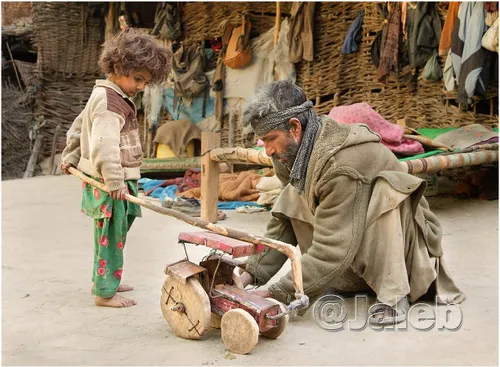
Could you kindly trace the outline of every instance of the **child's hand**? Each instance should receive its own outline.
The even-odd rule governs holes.
[[[61,162],[60,168],[62,172],[68,175],[70,175],[71,174],[68,169],[71,167],[75,167],[71,164],[67,164],[63,162],[62,164]]]
[[[114,191],[110,191],[110,193],[109,193],[112,199],[117,200],[125,200],[125,195],[129,193],[127,188],[125,187],[122,188]]]

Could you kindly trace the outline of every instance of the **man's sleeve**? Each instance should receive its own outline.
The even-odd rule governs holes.
[[[66,164],[70,164],[77,168],[80,159],[81,153],[80,141],[82,125],[83,117],[83,110],[76,118],[67,133],[66,146],[62,153],[62,162]]]
[[[288,259],[286,255],[274,249],[267,248],[263,253],[249,257],[246,262],[246,270],[254,276],[257,285],[264,285],[279,271],[286,261]],[[291,223],[289,219],[281,216],[277,218],[273,216],[268,223],[265,237],[281,241],[296,246],[297,242]]]
[[[343,273],[352,262],[358,250],[364,231],[368,198],[370,194],[370,188],[368,183],[364,183],[356,177],[356,172],[351,172],[352,175],[341,174],[325,181],[317,191],[319,202],[315,212],[313,239],[312,245],[307,252],[302,255],[302,265],[304,292],[309,295],[319,292],[333,279]],[[272,284],[269,289],[275,299],[288,304],[293,300],[295,291],[291,278],[291,271],[276,283]]]

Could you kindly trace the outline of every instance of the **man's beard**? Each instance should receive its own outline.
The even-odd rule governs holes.
[[[289,176],[294,164],[300,147],[300,143],[296,142],[291,136],[286,140],[288,140],[287,145],[283,153],[276,153],[272,155],[273,166],[278,177],[281,181],[289,181]],[[283,177],[285,174],[286,171],[286,177]],[[286,161],[282,161],[283,158]]]

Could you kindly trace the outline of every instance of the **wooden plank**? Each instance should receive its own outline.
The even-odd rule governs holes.
[[[280,306],[262,297],[253,294],[242,289],[227,285],[218,285],[214,287],[209,295],[211,302],[211,308],[213,312],[221,316],[225,313],[232,309],[239,308],[244,310],[250,314],[256,321],[259,327],[259,331],[262,332],[269,330],[276,326],[276,320],[265,318],[266,315],[274,316],[280,312]]]
[[[38,160],[38,155],[40,151],[43,140],[43,137],[40,133],[36,138],[33,150],[28,163],[27,168],[24,174],[23,178],[28,178],[32,177]]]
[[[186,284],[186,279],[192,276],[206,271],[206,269],[191,262],[187,260],[182,260],[182,261],[172,264],[166,266],[165,273],[178,281],[183,284]]]
[[[201,161],[201,219],[214,223],[217,221],[217,208],[219,192],[219,164],[210,159],[210,150],[220,147],[220,133],[202,132],[201,153],[202,154]]]
[[[403,118],[405,119],[401,119],[397,120],[397,125],[399,125],[403,127],[413,128],[413,122],[411,118]]]
[[[141,173],[164,172],[176,172],[183,173],[179,176],[183,176],[186,170],[190,168],[200,168],[200,157],[195,157],[193,158],[165,158],[161,159],[157,158],[145,158],[140,168]]]
[[[264,251],[265,247],[261,245],[256,245],[251,243],[233,239],[210,232],[181,232],[178,237],[179,241],[205,246],[222,251],[232,256],[233,258],[244,257],[260,253]]]
[[[50,161],[49,174],[54,175],[55,175],[56,167],[54,167],[56,151],[57,144],[57,140],[61,127],[60,123],[58,124],[55,131],[53,139],[51,152]]]

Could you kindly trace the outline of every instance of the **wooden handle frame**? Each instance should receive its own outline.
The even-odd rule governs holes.
[[[152,203],[127,193],[124,198],[128,201],[149,209],[161,214],[176,218],[189,224],[218,234],[224,236],[258,245],[262,245],[276,250],[286,255],[291,260],[292,274],[292,281],[296,292],[295,296],[297,300],[303,300],[305,295],[303,289],[301,258],[301,254],[298,248],[283,242],[252,234],[224,227],[189,215],[172,209],[163,208]],[[104,184],[93,179],[87,176],[77,169],[71,167],[67,170],[73,175],[79,178],[85,182],[104,191],[109,193],[108,189]]]

